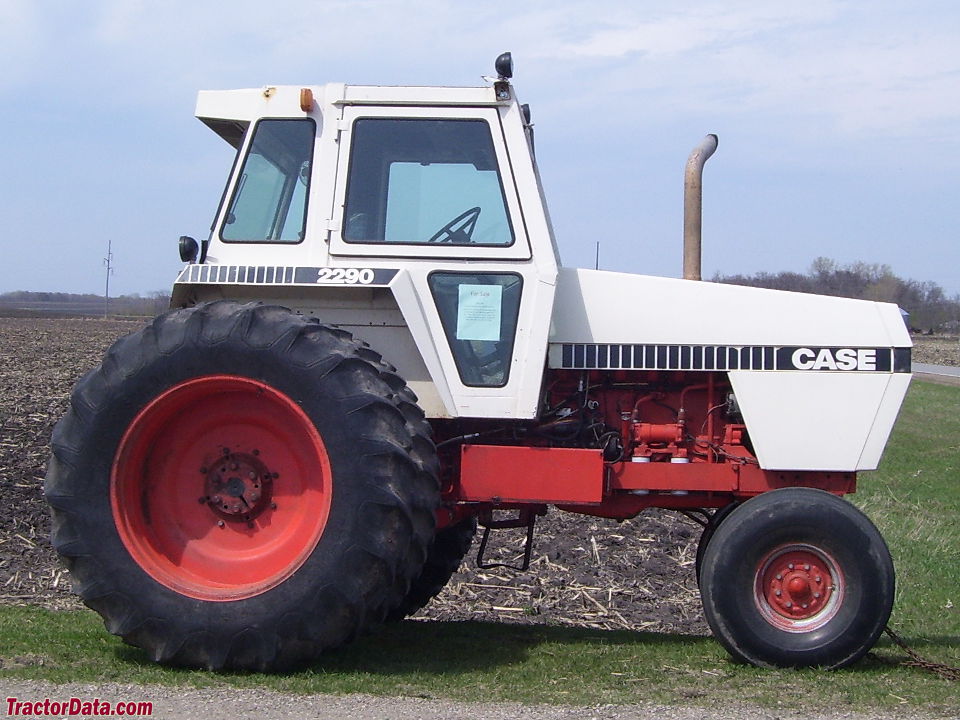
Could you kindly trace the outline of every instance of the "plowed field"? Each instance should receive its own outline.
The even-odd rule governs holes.
[[[454,577],[446,590],[420,614],[440,619],[494,619],[510,622],[542,622],[609,628],[629,628],[699,634],[708,632],[700,611],[693,566],[699,527],[683,517],[664,511],[650,511],[631,521],[619,523],[551,511],[538,525],[531,570],[521,573],[506,570],[478,571],[471,560]],[[41,491],[52,427],[67,409],[71,388],[83,373],[96,365],[112,341],[145,325],[142,321],[0,318],[0,345],[4,354],[0,370],[0,498],[0,602],[65,608],[79,605],[70,591],[70,578],[58,561],[49,541],[50,521]],[[956,340],[921,339],[913,357],[920,362],[955,364]],[[494,533],[488,555],[490,560],[516,562],[523,550],[520,530]]]

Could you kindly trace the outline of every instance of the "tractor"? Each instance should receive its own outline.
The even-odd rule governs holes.
[[[492,529],[525,528],[527,564],[537,519],[551,509],[625,521],[652,507],[679,511],[702,522],[696,569],[706,621],[734,659],[764,667],[844,667],[864,656],[886,625],[894,598],[894,570],[887,546],[871,521],[841,496],[855,492],[858,472],[876,468],[910,381],[910,337],[895,305],[701,282],[695,245],[684,279],[562,267],[538,173],[530,109],[517,101],[507,52],[483,87],[280,86],[199,93],[195,115],[237,151],[207,240],[180,237],[182,268],[174,283],[170,310],[116,344],[75,387],[68,412],[55,428],[44,490],[53,514],[53,540],[84,603],[102,615],[107,629],[163,664],[273,672],[303,664],[377,626],[413,614],[443,589],[481,528],[480,563]],[[690,162],[699,171],[717,142],[709,137]]]

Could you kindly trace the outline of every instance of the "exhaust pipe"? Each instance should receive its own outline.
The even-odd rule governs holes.
[[[683,278],[690,280],[701,280],[702,179],[703,167],[716,150],[718,145],[718,136],[710,133],[691,153],[686,164],[684,188],[684,239],[683,262]]]

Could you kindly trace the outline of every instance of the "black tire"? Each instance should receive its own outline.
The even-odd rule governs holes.
[[[857,508],[830,493],[808,488],[783,488],[750,499],[732,511],[717,529],[704,554],[700,586],[706,619],[718,640],[737,660],[765,667],[844,667],[858,660],[873,646],[890,617],[894,595],[894,569],[887,547],[874,525]]]
[[[718,526],[739,504],[738,502],[732,502],[715,511],[704,528],[699,539],[696,553],[695,564],[695,569],[698,586],[700,581],[700,574],[702,566],[704,554],[709,543],[715,533]]]
[[[171,312],[111,347],[101,366],[84,377],[74,390],[70,410],[55,428],[45,490],[53,515],[53,543],[69,568],[81,599],[104,618],[107,629],[162,663],[214,669],[278,670],[298,665],[348,641],[381,620],[402,601],[425,561],[439,502],[435,450],[414,395],[376,353],[344,332],[282,308],[222,301]],[[281,440],[320,437],[313,447],[331,477],[318,478],[318,464],[305,465],[300,477],[273,475],[293,493],[304,487],[324,501],[324,522],[309,515],[296,520],[316,545],[288,563],[280,559],[276,577],[258,578],[231,597],[212,581],[178,577],[168,583],[164,564],[140,561],[154,556],[153,537],[141,543],[129,527],[167,528],[180,518],[157,524],[157,509],[130,510],[122,501],[125,478],[152,500],[154,487],[134,476],[139,462],[147,472],[163,473],[161,462],[147,451],[126,453],[140,430],[155,432],[151,439],[161,444],[198,416],[211,418],[210,443],[234,430],[221,429],[205,405],[219,399],[202,393],[225,385],[241,387],[243,402],[264,395],[286,414],[264,432],[279,436],[277,454],[288,459],[293,452]],[[281,527],[281,512],[302,506],[274,490],[276,502],[241,517],[203,493],[203,482],[217,471],[202,467],[192,515],[209,511],[214,529],[253,539],[271,523]],[[270,452],[247,449],[243,457],[257,468],[271,466]],[[172,420],[158,413],[167,397],[182,398]],[[256,411],[236,407],[251,417],[249,433],[257,433]],[[223,441],[223,457],[240,458],[242,454]],[[219,538],[213,528],[202,537]]]
[[[427,560],[420,575],[414,580],[407,595],[398,607],[388,615],[388,621],[398,621],[418,611],[443,590],[452,576],[459,568],[473,541],[477,528],[477,521],[474,516],[437,532],[429,550]]]

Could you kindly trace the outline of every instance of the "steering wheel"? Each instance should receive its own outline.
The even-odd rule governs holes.
[[[429,243],[450,243],[463,244],[472,242],[471,238],[476,226],[481,211],[481,207],[474,207],[459,215],[441,228],[429,239]]]

